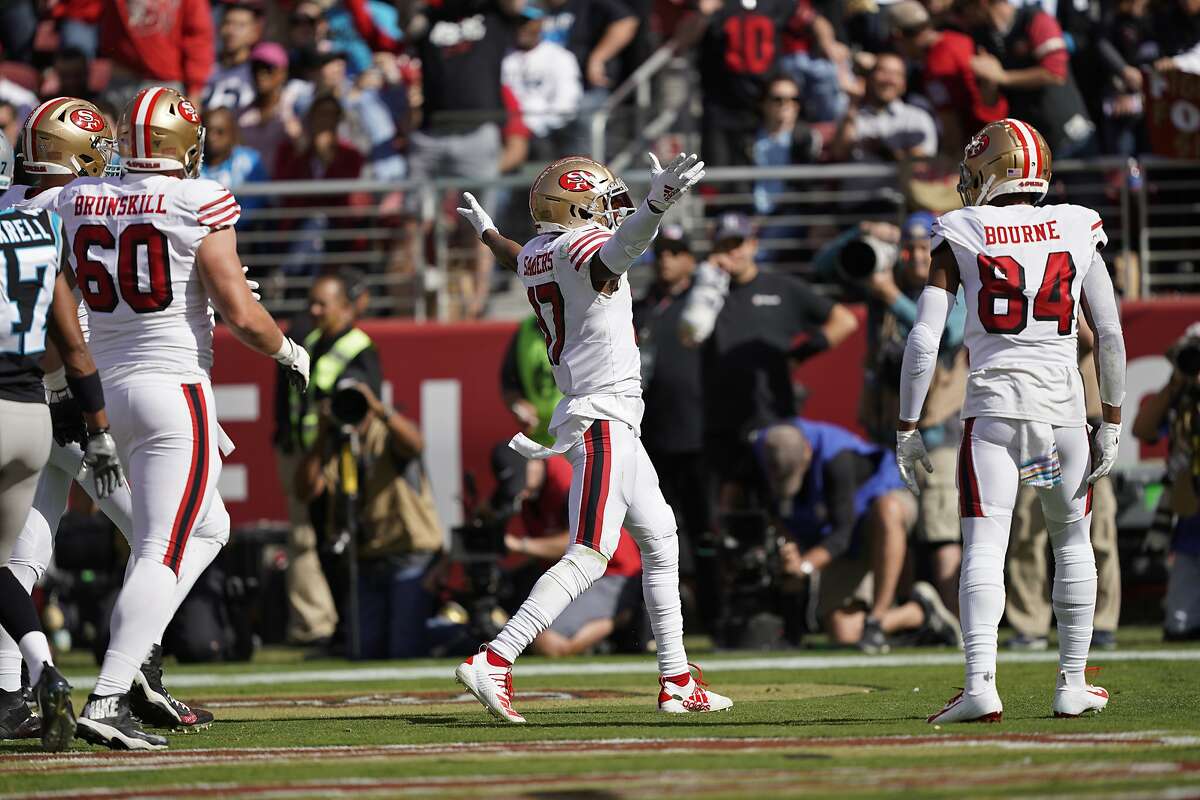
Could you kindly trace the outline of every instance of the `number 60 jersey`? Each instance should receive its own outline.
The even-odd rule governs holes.
[[[196,252],[206,234],[236,224],[241,210],[230,191],[208,179],[181,179],[156,173],[132,173],[120,178],[81,178],[70,183],[59,195],[58,210],[64,221],[79,292],[89,308],[91,353],[106,382],[146,372],[166,372],[183,376],[207,377],[212,363],[212,319],[207,294],[196,265]]]
[[[968,309],[965,337],[971,368],[962,417],[991,416],[1040,421],[1060,426],[1079,426],[1085,424],[1085,401],[1078,363],[1076,323],[1084,278],[1090,268],[1105,269],[1097,250],[1108,242],[1098,213],[1080,206],[1064,204],[1041,206],[1020,205],[967,207],[943,214],[934,224],[932,247],[948,241],[955,255]]]

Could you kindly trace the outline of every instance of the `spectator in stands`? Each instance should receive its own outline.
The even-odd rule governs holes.
[[[890,448],[895,444],[895,420],[898,416],[900,371],[906,339],[916,319],[917,301],[928,279],[931,255],[930,244],[933,214],[917,211],[899,228],[887,222],[865,222],[850,229],[819,251],[813,261],[817,273],[822,279],[837,280],[867,295],[867,348],[863,387],[859,402],[859,421],[871,441]],[[943,333],[935,376],[919,423],[935,470],[922,476],[917,537],[929,555],[931,578],[945,605],[957,613],[961,542],[955,472],[962,427],[959,418],[967,377],[967,354],[962,346],[966,317],[966,304],[961,291]],[[875,261],[865,278],[853,277],[862,273],[853,263],[864,256]],[[880,253],[888,254],[881,264]]]
[[[295,66],[297,75],[303,75],[316,65],[315,58],[319,53],[335,50],[329,39],[329,26],[321,4],[312,0],[302,0],[294,8],[289,16],[287,42],[290,63]]]
[[[122,110],[139,90],[148,86],[163,85],[178,89],[199,103],[214,62],[214,39],[211,10],[208,0],[181,0],[177,2],[156,4],[153,11],[139,0],[104,0],[105,5],[100,20],[100,53],[112,61],[112,76],[107,91],[110,103]]]
[[[631,537],[623,530],[616,550],[601,578],[570,604],[548,629],[534,640],[532,647],[540,656],[563,657],[587,653],[610,636],[617,628],[617,620],[624,617],[627,628],[632,609],[639,603],[636,578],[641,572],[640,554]],[[571,482],[571,466],[565,457],[557,456],[546,460],[529,460],[525,465],[525,484],[520,493],[519,524],[516,531],[505,536],[505,544],[509,554],[531,562],[531,571],[539,575],[561,558],[570,543],[569,522],[569,498]],[[508,569],[521,569],[510,561],[505,562]]]
[[[1099,63],[1105,70],[1100,122],[1101,148],[1104,153],[1132,156],[1147,150],[1142,91],[1144,83],[1142,68],[1152,66],[1159,53],[1158,43],[1154,41],[1152,20],[1149,14],[1149,0],[1120,0],[1113,14],[1108,15],[1094,43]]]
[[[11,144],[19,141],[19,134],[23,121],[23,117],[13,103],[5,99],[0,99],[0,129]]]
[[[972,57],[971,66],[978,80],[998,86],[1008,100],[1011,115],[1028,122],[1041,132],[1055,157],[1059,159],[1086,156],[1096,151],[1095,127],[1090,119],[1082,96],[1070,71],[1069,54],[1062,29],[1054,17],[1034,5],[1019,8],[1007,0],[965,0],[961,7],[966,22],[978,30],[978,41],[988,51]]]
[[[504,58],[501,68],[501,82],[513,93],[520,106],[524,121],[532,134],[530,147],[533,158],[539,161],[553,160],[570,151],[572,131],[570,126],[579,110],[583,91],[582,76],[576,56],[562,46],[542,37],[543,13],[537,7],[527,4],[521,12],[521,20],[514,37],[515,49]]]
[[[56,51],[53,64],[53,75],[57,85],[53,90],[53,96],[67,96],[90,100],[96,100],[89,84],[90,72],[89,58],[84,51],[76,47],[67,47]]]
[[[98,24],[106,0],[72,0],[68,2],[60,2],[52,3],[50,9],[51,16],[57,21],[57,30],[59,38],[59,46],[64,49],[75,48],[83,52],[90,61],[98,56]]]
[[[18,125],[30,111],[38,105],[40,101],[37,95],[20,85],[0,76],[0,102],[12,106],[18,118]],[[17,139],[10,139],[11,142],[17,142]]]
[[[210,76],[204,92],[204,105],[208,108],[228,107],[239,113],[250,106],[256,95],[254,78],[251,66],[251,52],[263,37],[263,9],[260,0],[229,0],[224,3],[218,31],[221,47],[217,64]]]
[[[286,51],[278,43],[260,42],[251,50],[250,67],[255,87],[255,96],[252,104],[238,115],[241,142],[246,146],[256,150],[273,177],[280,175],[278,168],[280,152],[284,144],[301,136],[301,126],[295,118],[284,97],[284,89],[288,75],[288,64]]]
[[[928,633],[942,644],[959,645],[961,637],[955,616],[946,609],[933,587],[926,583],[914,584],[911,600],[899,605],[895,603],[906,558],[908,533],[917,519],[915,498],[904,489],[893,455],[888,449],[868,443],[840,426],[792,417],[754,433],[752,446],[756,461],[767,482],[778,522],[790,539],[780,547],[783,572],[801,586],[814,575],[820,575],[817,617],[836,644],[857,646],[866,653],[886,653],[890,648],[888,636],[910,632]]]
[[[995,82],[977,76],[973,68],[976,46],[971,37],[956,31],[935,29],[928,13],[917,0],[903,0],[890,7],[889,19],[897,47],[905,56],[921,66],[923,77],[923,91],[934,106],[940,130],[940,148],[942,153],[956,160],[961,158],[964,146],[975,133],[986,124],[1007,117],[1010,108]]]
[[[864,95],[860,101],[852,103],[839,125],[830,147],[830,154],[834,161],[878,161],[897,162],[915,158],[930,158],[937,154],[937,132],[935,122],[927,111],[903,100],[907,90],[907,71],[904,59],[896,53],[881,53],[876,57],[874,66],[867,78]]]
[[[212,179],[231,189],[243,184],[268,180],[268,174],[258,151],[238,143],[238,130],[234,113],[229,107],[208,110],[203,116],[206,130],[201,176]],[[253,211],[263,207],[267,198],[261,195],[239,195],[238,200],[243,211],[239,226],[253,218]]]
[[[363,155],[339,137],[338,131],[343,119],[342,106],[335,96],[324,94],[313,100],[306,116],[302,136],[297,139],[283,142],[277,155],[274,176],[278,180],[354,179],[360,177],[364,162]]]
[[[753,143],[753,163],[760,167],[767,167],[814,163],[820,158],[823,145],[822,137],[816,130],[801,121],[801,87],[792,77],[778,76],[768,82],[761,108],[761,124]],[[756,215],[767,216],[780,211],[779,195],[787,191],[788,182],[778,178],[763,178],[754,183],[754,203]]]
[[[817,12],[809,0],[800,0],[788,21],[781,40],[783,53],[778,69],[794,78],[802,89],[802,103],[806,120],[814,122],[832,122],[844,115],[850,94],[861,94],[852,72],[848,47],[838,40],[833,26],[828,19]]]
[[[38,10],[33,0],[9,0],[0,5],[0,46],[6,60],[33,63],[34,45],[38,22]]]
[[[1155,37],[1161,53],[1153,65],[1156,70],[1162,72],[1179,70],[1200,75],[1200,4],[1192,0],[1167,0],[1159,5],[1154,24]]]

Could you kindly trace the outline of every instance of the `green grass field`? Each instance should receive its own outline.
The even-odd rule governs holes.
[[[934,727],[923,722],[960,686],[959,654],[948,650],[903,651],[872,658],[845,651],[697,654],[712,685],[735,699],[735,708],[723,714],[668,716],[655,713],[656,684],[653,657],[619,657],[562,662],[523,658],[515,672],[517,707],[530,721],[521,727],[497,724],[452,682],[453,662],[304,662],[292,653],[268,652],[253,665],[167,668],[168,683],[179,696],[210,708],[219,720],[208,732],[172,735],[168,752],[118,754],[80,743],[68,754],[42,754],[31,741],[0,743],[0,796],[90,797],[266,796],[270,797],[391,796],[477,797],[885,797],[1041,796],[1200,797],[1200,649],[1157,645],[1151,635],[1123,632],[1120,652],[1093,654],[1092,663],[1105,668],[1094,680],[1113,694],[1107,711],[1091,718],[1058,721],[1048,716],[1056,667],[1051,653],[1003,657],[997,679],[1006,706],[1002,724]],[[82,685],[95,668],[79,659],[65,661],[65,671]]]

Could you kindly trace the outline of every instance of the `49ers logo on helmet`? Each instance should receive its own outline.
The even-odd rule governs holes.
[[[101,131],[105,127],[105,122],[101,116],[92,110],[84,108],[79,108],[71,112],[69,116],[70,121],[77,127],[83,130],[93,133]]]
[[[180,116],[186,121],[192,124],[200,124],[200,118],[193,104],[188,100],[184,99],[179,102],[177,107]]]
[[[587,171],[578,169],[565,172],[558,180],[559,186],[566,191],[575,192],[584,192],[594,189],[596,185],[596,177],[591,173]]]
[[[965,154],[967,158],[973,158],[978,156],[987,148],[990,143],[990,137],[986,134],[980,134],[969,142],[966,148]]]

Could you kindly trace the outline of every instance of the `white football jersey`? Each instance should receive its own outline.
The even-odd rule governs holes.
[[[1097,249],[1108,242],[1098,213],[1075,204],[1039,206],[1022,205],[969,207],[945,213],[934,223],[933,247],[949,241],[955,255],[968,309],[964,343],[968,350],[971,370],[962,417],[990,415],[1043,421],[1058,425],[1078,425],[1084,423],[1084,398],[1078,368],[1077,320],[1084,277],[1097,259]]]
[[[112,381],[147,372],[163,372],[205,378],[211,369],[213,320],[206,291],[196,267],[195,254],[207,233],[237,224],[241,210],[231,192],[213,180],[183,179],[152,173],[131,173],[119,178],[83,178],[72,182],[59,194],[59,208],[71,247],[71,262],[79,288],[90,314],[90,349],[105,381]]]
[[[590,272],[591,260],[613,233],[609,229],[593,224],[567,233],[536,236],[523,247],[518,258],[517,274],[527,290],[527,294],[547,343],[547,351],[558,388],[567,398],[591,395],[614,395],[638,398],[641,394],[640,361],[632,319],[632,297],[627,277],[622,276],[617,290],[608,296],[592,287]]]

